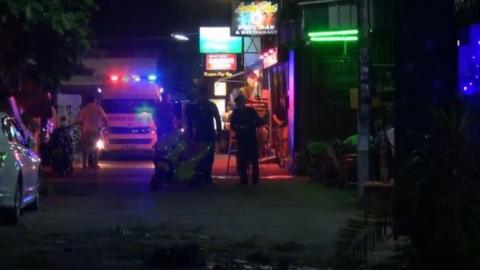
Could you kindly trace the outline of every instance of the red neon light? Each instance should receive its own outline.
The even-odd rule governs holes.
[[[111,75],[110,77],[111,81],[115,82],[119,80],[119,76],[117,75]]]

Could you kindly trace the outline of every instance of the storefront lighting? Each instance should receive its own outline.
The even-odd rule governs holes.
[[[359,31],[355,29],[350,30],[332,31],[331,31],[311,32],[307,35],[312,38],[317,37],[322,37],[341,36],[349,36],[358,35]]]
[[[358,41],[358,37],[354,36],[343,36],[345,37],[338,36],[335,36],[331,37],[316,37],[309,39],[313,42],[333,42],[342,41],[346,42],[351,41]]]

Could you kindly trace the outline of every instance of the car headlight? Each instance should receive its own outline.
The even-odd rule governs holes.
[[[96,143],[96,147],[98,150],[102,150],[105,149],[105,145],[103,140],[101,139],[99,139]]]

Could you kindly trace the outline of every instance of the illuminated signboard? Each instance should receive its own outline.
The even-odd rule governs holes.
[[[228,70],[233,71],[237,70],[237,56],[234,54],[207,54],[206,57],[206,70],[209,71],[226,71]]]
[[[214,95],[217,96],[226,96],[227,94],[227,86],[226,82],[215,82],[214,87]]]
[[[232,32],[233,35],[249,36],[266,35],[274,35],[278,34],[277,21],[277,16],[279,9],[278,1],[233,1]]]
[[[200,27],[200,53],[242,53],[242,39],[239,37],[230,37],[230,27]]]
[[[227,78],[232,76],[234,74],[230,72],[227,72],[219,71],[213,72],[205,71],[204,73],[204,77],[223,78]]]

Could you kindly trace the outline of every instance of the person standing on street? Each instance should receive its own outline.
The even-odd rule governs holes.
[[[210,146],[210,150],[207,156],[200,164],[201,170],[204,176],[203,183],[206,184],[213,184],[212,177],[212,170],[215,152],[215,144],[221,136],[222,129],[220,115],[217,106],[209,100],[207,88],[203,87],[199,89],[199,92],[196,102],[190,105],[187,111],[187,133],[188,139],[196,143],[206,144]]]
[[[163,94],[162,97],[161,102],[156,105],[153,116],[155,123],[157,131],[157,135],[160,136],[170,133],[176,129],[176,121],[175,117],[173,104],[170,100],[170,94]]]
[[[88,159],[90,155],[93,155],[93,165],[95,169],[99,168],[97,163],[98,159],[98,152],[95,147],[97,142],[100,137],[100,129],[107,126],[107,119],[106,115],[104,111],[97,103],[95,97],[92,95],[86,97],[86,104],[80,111],[75,124],[81,124],[81,141],[83,164],[83,168],[86,169],[88,164]]]
[[[257,134],[256,130],[263,124],[256,111],[252,108],[245,106],[246,102],[245,96],[240,95],[235,99],[236,109],[232,112],[230,128],[236,133],[237,147],[237,156],[238,172],[241,179],[240,185],[248,185],[248,176],[247,172],[249,165],[252,165],[252,183],[256,186],[259,182],[258,146]]]
[[[280,147],[279,146],[280,153],[279,153],[282,158],[288,157],[288,118],[287,114],[285,98],[281,98],[279,104],[275,110],[272,119],[272,121],[276,129],[275,135],[275,139]]]

